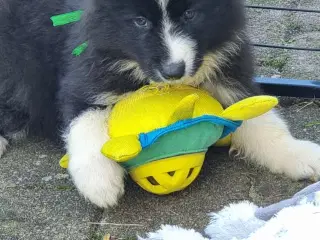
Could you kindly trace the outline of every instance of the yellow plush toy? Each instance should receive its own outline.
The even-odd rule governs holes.
[[[110,140],[103,145],[101,151],[107,158],[116,161],[126,169],[134,181],[147,191],[160,195],[167,194],[184,189],[196,179],[202,167],[207,149],[214,144],[227,144],[230,140],[230,133],[234,132],[241,124],[243,120],[254,118],[272,109],[278,102],[276,98],[268,96],[258,96],[245,99],[231,106],[224,110],[220,103],[203,90],[184,85],[149,85],[131,94],[120,101],[114,107],[108,121],[108,133]],[[67,163],[62,161],[62,165]]]

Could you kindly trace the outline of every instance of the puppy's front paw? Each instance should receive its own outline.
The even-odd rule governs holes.
[[[0,136],[0,159],[4,153],[5,152],[8,145],[8,142],[4,137]]]
[[[279,160],[283,166],[284,173],[291,177],[295,179],[307,179],[318,180],[320,177],[320,146],[312,142],[308,141],[298,140],[295,139],[291,141],[285,146],[283,146],[283,155],[281,160],[281,155]]]
[[[123,195],[124,191],[124,170],[116,163],[107,159],[102,157],[97,157],[100,159],[95,159],[95,156],[88,161],[79,159],[71,159],[68,169],[72,177],[74,182],[80,193],[84,195],[84,197],[96,205],[102,208],[106,208],[114,206],[117,204],[119,198]],[[80,163],[91,163],[90,165],[82,164]]]

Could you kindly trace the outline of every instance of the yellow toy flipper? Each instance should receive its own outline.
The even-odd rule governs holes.
[[[232,138],[232,134],[230,134],[225,137],[217,141],[214,145],[214,146],[219,147],[223,147],[230,146]]]
[[[257,117],[269,111],[273,108],[278,104],[278,100],[276,97],[266,96],[256,96],[254,97],[250,97],[236,103],[225,109],[221,115],[221,117],[231,120],[235,121],[239,121],[246,120]]]
[[[138,136],[134,135],[129,135],[131,136],[127,136],[117,137],[110,140],[104,144],[101,150],[102,154],[108,158],[112,160],[114,160],[118,162],[122,162],[126,161],[135,157],[140,153],[142,149]]]
[[[187,118],[192,118],[193,116],[195,104],[196,102],[199,98],[198,94],[192,94],[183,98],[179,103],[176,108],[174,112],[169,119],[168,124],[169,125],[170,125],[180,120],[189,119]]]
[[[68,168],[69,158],[67,154],[65,155],[60,159],[59,163],[60,167],[67,169]]]

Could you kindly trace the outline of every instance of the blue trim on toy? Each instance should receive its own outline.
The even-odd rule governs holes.
[[[201,122],[211,122],[211,123],[224,126],[224,130],[222,136],[219,138],[223,138],[233,132],[241,125],[242,121],[233,121],[222,118],[216,116],[208,115],[203,115],[203,116],[195,118],[182,120],[175,123],[169,126],[163,128],[157,129],[148,133],[143,133],[139,134],[139,140],[143,149],[153,144],[156,140],[162,136],[171,132],[187,128],[193,125],[197,124]]]

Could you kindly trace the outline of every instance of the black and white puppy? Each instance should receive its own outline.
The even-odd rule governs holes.
[[[113,104],[126,94],[152,81],[188,84],[206,89],[226,107],[240,99],[261,93],[259,89],[252,83],[253,65],[244,27],[245,23],[242,1],[237,0],[47,0],[42,1],[34,0],[0,0],[0,157],[4,152],[9,140],[18,138],[28,133],[55,138],[62,128],[67,152],[70,156],[69,171],[78,190],[89,200],[100,207],[114,206],[124,191],[124,171],[120,166],[101,155],[100,150],[103,143],[108,139],[106,121]],[[262,116],[244,123],[233,136],[232,149],[236,150],[248,159],[277,173],[283,173],[295,179],[320,176],[320,147],[314,143],[295,139],[291,135],[286,124],[274,110]],[[52,15],[73,11],[83,8],[84,14],[80,22],[55,28],[49,20]],[[77,58],[71,54],[72,50],[83,42],[88,42],[88,48]]]

